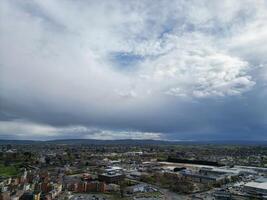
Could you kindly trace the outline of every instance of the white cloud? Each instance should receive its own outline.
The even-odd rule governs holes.
[[[113,4],[105,2],[89,5],[67,1],[62,4],[54,1],[36,1],[32,3],[3,3],[3,20],[8,22],[1,25],[1,70],[2,74],[1,83],[3,89],[2,96],[10,96],[10,88],[19,93],[26,93],[23,88],[30,88],[38,97],[42,94],[53,97],[50,99],[63,98],[82,103],[89,102],[96,107],[100,107],[97,100],[101,99],[101,108],[105,99],[113,105],[121,97],[126,95],[125,91],[131,90],[131,96],[146,98],[149,102],[151,95],[164,95],[166,91],[174,91],[173,88],[177,88],[194,97],[199,97],[193,93],[207,93],[211,96],[234,94],[241,94],[249,89],[254,83],[249,76],[247,70],[249,63],[242,57],[234,56],[227,50],[227,46],[221,46],[222,39],[196,31],[191,32],[179,27],[178,23],[170,24],[173,30],[158,37],[165,29],[163,25],[171,20],[181,21],[178,14],[169,6],[160,15],[163,19],[157,16],[156,12],[161,9],[161,3],[154,7],[150,8],[145,4],[140,3],[125,5],[118,1]],[[114,63],[110,63],[107,57],[114,52],[127,52],[142,56],[144,59],[133,73],[126,75],[113,67]],[[178,10],[185,6],[189,13],[182,13],[185,21],[180,23],[202,27],[207,21],[215,18],[215,14],[206,9],[205,5],[201,5],[200,9],[193,8],[198,4],[185,4],[179,1],[176,5]],[[222,9],[231,12],[227,20],[223,14],[217,16],[221,21],[230,23],[242,8],[240,4],[233,4],[227,1],[221,5],[212,4],[215,9]],[[170,19],[169,11],[174,12],[174,17]],[[16,85],[11,83],[11,77],[17,81]],[[241,44],[243,40],[241,36],[236,43]],[[195,87],[201,87],[205,92],[196,90]],[[148,77],[149,81],[143,81],[141,77]],[[29,71],[34,75],[27,78]],[[201,24],[193,19],[201,19]],[[242,81],[239,85],[237,80],[246,80]],[[15,53],[17,59],[12,59]],[[194,13],[197,9],[201,13]],[[140,36],[146,39],[139,40]],[[253,37],[257,34],[251,33]],[[122,98],[123,102],[127,98]]]
[[[83,136],[87,139],[93,139],[108,140],[127,139],[145,140],[149,139],[148,140],[152,139],[153,140],[158,140],[163,139],[163,135],[160,133],[147,132],[129,131],[116,131],[102,130],[91,134],[90,134]]]
[[[115,139],[113,140],[120,139],[149,139],[158,140],[163,138],[163,135],[160,133],[147,132],[131,131],[120,131],[108,130],[90,127],[81,126],[75,125],[77,126],[56,127],[50,126],[52,125],[39,124],[27,121],[16,120],[14,121],[0,121],[0,138],[3,137],[11,136],[11,139],[29,139],[33,140],[44,139],[53,139],[68,138],[73,139],[78,138],[91,139],[108,140]]]
[[[47,125],[36,124],[31,122],[21,121],[0,121],[0,138],[2,135],[7,136],[5,135],[10,135],[14,137],[14,138],[11,139],[16,139],[27,138],[31,139],[50,137],[56,136],[58,133],[57,134],[57,129],[51,126]]]
[[[249,67],[247,62],[235,56],[231,56],[225,52],[217,48],[213,42],[202,35],[196,34],[198,35],[188,35],[181,37],[168,37],[168,43],[173,46],[172,48],[162,55],[151,61],[145,62],[140,76],[153,83],[158,83],[158,89],[164,91],[165,89],[167,94],[176,96],[201,97],[206,97],[234,95],[240,94],[251,89],[255,82],[253,82],[248,74]]]
[[[252,90],[259,81],[259,77],[253,72],[263,65],[261,71],[266,73],[266,55],[267,6],[264,0],[217,1],[188,1],[178,0],[168,4],[164,1],[106,1],[97,2],[89,1],[36,1],[1,1],[0,24],[0,99],[6,112],[13,112],[20,118],[28,118],[32,121],[37,120],[48,124],[55,114],[70,116],[82,124],[93,126],[102,125],[115,118],[115,124],[122,119],[129,121],[136,119],[145,113],[167,105],[170,98],[180,99],[186,97],[197,99],[245,95],[247,91]],[[122,70],[116,60],[120,58],[109,59],[115,54],[127,54],[130,58],[121,58],[127,60],[136,55],[139,62],[128,70]],[[46,127],[51,136],[55,133],[53,127]],[[36,127],[36,133],[43,132]],[[54,120],[61,120],[57,115]]]

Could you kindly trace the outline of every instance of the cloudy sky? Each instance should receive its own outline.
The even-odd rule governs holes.
[[[216,1],[182,0],[173,1],[147,0],[105,0],[101,1],[71,0],[1,0],[0,8],[0,139],[39,139],[43,140],[67,138],[118,139],[211,140],[234,140],[238,139],[259,140],[267,140],[267,0],[220,0]]]

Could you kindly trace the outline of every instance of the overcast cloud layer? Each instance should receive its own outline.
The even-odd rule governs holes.
[[[267,140],[267,4],[266,0],[182,1],[158,1],[152,0],[128,1],[110,0],[104,1],[42,0],[2,0],[0,6],[0,139],[49,139],[72,138],[115,139],[168,139],[173,140],[224,139],[244,139]]]

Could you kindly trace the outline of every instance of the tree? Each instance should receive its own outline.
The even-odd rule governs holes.
[[[194,186],[192,182],[186,181],[178,181],[180,182],[175,182],[177,183],[173,184],[171,189],[176,192],[183,193],[190,193],[194,190]]]

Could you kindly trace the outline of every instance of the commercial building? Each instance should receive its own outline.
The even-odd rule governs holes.
[[[123,180],[124,177],[125,176],[119,173],[105,173],[103,174],[98,175],[98,179],[101,181],[105,182],[106,183],[114,183],[118,184],[119,182]]]
[[[244,191],[248,193],[249,194],[255,195],[266,196],[267,199],[267,182],[259,182],[253,181],[255,182],[250,182],[244,185]]]
[[[197,173],[181,173],[185,178],[191,181],[201,183],[210,183],[223,182],[225,178],[224,177],[220,177],[210,176],[204,175]]]

